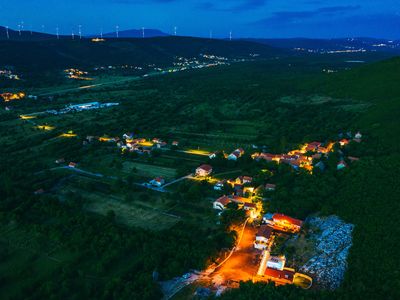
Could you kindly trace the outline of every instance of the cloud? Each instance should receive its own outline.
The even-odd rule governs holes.
[[[362,7],[358,5],[356,6],[338,6],[322,7],[317,9],[305,11],[280,11],[276,12],[271,16],[251,23],[251,25],[271,25],[278,24],[285,25],[294,24],[320,16],[325,17],[329,17],[337,15],[342,15],[346,13],[356,11]]]

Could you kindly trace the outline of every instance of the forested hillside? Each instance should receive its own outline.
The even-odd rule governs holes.
[[[356,225],[354,233],[354,242],[351,249],[345,281],[340,289],[332,292],[310,291],[305,292],[288,287],[280,287],[276,289],[269,285],[260,285],[245,284],[240,288],[223,295],[222,299],[275,299],[279,298],[292,299],[304,298],[309,299],[399,299],[400,275],[397,268],[400,231],[396,221],[400,213],[400,173],[399,131],[400,127],[400,87],[397,83],[400,78],[400,58],[389,60],[331,76],[312,80],[303,86],[304,91],[314,90],[320,94],[356,99],[374,104],[355,121],[367,136],[367,144],[357,149],[357,153],[365,158],[356,168],[352,168],[345,173],[331,178],[330,184],[334,183],[327,194],[323,187],[309,191],[308,198],[320,198],[324,214],[335,214]],[[301,197],[302,201],[306,202],[308,197]],[[287,196],[300,196],[292,193]]]

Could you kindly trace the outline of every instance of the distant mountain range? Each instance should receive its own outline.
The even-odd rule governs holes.
[[[370,51],[400,53],[400,40],[393,40],[373,38],[366,38],[360,37],[358,38],[319,39],[303,38],[291,38],[273,39],[251,38],[235,39],[241,41],[248,41],[273,47],[293,50],[301,52],[314,52],[321,53],[332,52]],[[57,38],[54,34],[43,33],[32,31],[20,31],[8,29],[8,37],[6,27],[0,26],[0,40],[25,41],[39,41]],[[142,29],[131,29],[118,32],[118,38],[143,38],[143,33]],[[149,38],[168,37],[170,35],[157,29],[144,29],[144,37]],[[103,38],[117,38],[116,31],[103,34]],[[60,35],[58,39],[72,39],[71,35]],[[97,33],[83,37],[84,38],[100,37]],[[75,34],[75,39],[79,38]]]
[[[19,31],[8,28],[8,37],[6,27],[0,26],[0,40],[32,41],[52,39],[56,38],[56,34],[51,34],[32,31],[23,30]],[[123,30],[118,33],[119,38],[143,38],[143,33],[142,29],[132,29],[130,30]],[[163,32],[157,29],[144,29],[144,34],[145,38],[162,37],[169,36],[169,34]],[[111,32],[103,34],[103,38],[116,38],[116,32]],[[59,35],[59,39],[72,39],[72,35]],[[83,38],[88,38],[99,37],[98,34],[84,36]],[[75,39],[77,39],[79,35],[75,34]]]
[[[55,35],[44,33],[37,32],[33,31],[29,31],[23,30],[19,31],[11,29],[9,28],[7,31],[6,27],[0,26],[0,40],[13,40],[11,41],[17,40],[21,41],[32,40],[42,40],[51,39],[55,38]]]

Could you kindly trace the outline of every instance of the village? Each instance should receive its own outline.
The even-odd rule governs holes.
[[[245,173],[233,178],[222,176],[214,171],[213,160],[220,159],[233,162],[239,161],[247,152],[241,147],[229,152],[219,150],[212,152],[199,149],[189,149],[181,146],[179,140],[165,140],[158,138],[145,138],[133,133],[125,133],[121,136],[87,136],[82,140],[83,145],[115,145],[121,155],[133,153],[140,158],[152,157],[156,151],[181,153],[199,157],[206,160],[191,173],[179,178],[165,178],[161,175],[151,178],[146,182],[136,182],[137,185],[157,192],[168,193],[171,186],[183,180],[189,180],[206,182],[209,187],[217,196],[210,206],[220,216],[226,211],[236,210],[245,212],[246,220],[242,225],[236,225],[238,240],[236,246],[227,253],[223,253],[220,260],[215,262],[204,271],[171,281],[165,284],[165,293],[175,293],[189,284],[199,282],[207,288],[219,292],[227,288],[237,287],[238,282],[246,280],[272,282],[278,285],[292,284],[308,290],[316,279],[317,284],[334,285],[341,281],[344,271],[334,278],[334,284],[320,272],[328,272],[328,267],[317,270],[315,260],[323,260],[323,258],[313,258],[305,266],[299,266],[297,271],[293,266],[293,262],[287,260],[283,253],[277,253],[275,244],[278,237],[288,241],[303,232],[303,221],[281,213],[266,211],[263,204],[273,199],[274,191],[279,188],[279,182],[271,182],[255,183],[252,177]],[[323,143],[315,141],[301,145],[298,149],[279,154],[257,151],[260,147],[254,147],[248,154],[253,161],[289,165],[295,173],[301,171],[311,174],[317,169],[322,172],[326,169],[323,159],[329,156],[333,150],[341,152],[350,143],[362,143],[362,133],[341,133],[338,140]],[[57,158],[56,163],[78,172],[91,174],[90,171],[82,169],[78,161],[67,161],[63,158]],[[336,165],[336,170],[340,172],[347,167],[360,159],[352,156],[341,156]],[[97,102],[70,106],[68,110],[86,110],[99,107]],[[72,130],[59,137],[80,138]],[[44,130],[54,130],[52,125],[39,125],[38,128]],[[341,261],[345,262],[347,254],[341,251]]]
[[[214,215],[213,226],[219,226],[226,215],[235,212],[245,217],[236,223],[234,219],[229,229],[235,233],[235,243],[231,249],[222,249],[217,258],[212,260],[204,270],[192,270],[181,277],[160,283],[167,300],[189,285],[197,285],[200,293],[214,293],[218,295],[227,289],[238,287],[241,281],[272,282],[276,285],[293,285],[305,289],[316,287],[336,288],[341,284],[346,268],[346,260],[351,243],[352,226],[332,217],[326,220],[313,216],[299,219],[295,212],[289,215],[279,208],[271,210],[269,204],[274,201],[275,194],[284,185],[275,177],[276,168],[284,166],[287,172],[310,175],[322,173],[333,166],[326,164],[334,152],[334,171],[340,173],[350,167],[360,159],[345,149],[350,144],[360,145],[364,139],[361,132],[351,132],[339,133],[336,139],[312,140],[298,145],[291,150],[278,153],[261,144],[233,143],[228,147],[203,147],[172,133],[153,137],[149,133],[123,132],[116,134],[80,134],[78,130],[63,130],[56,123],[58,118],[70,113],[71,119],[86,112],[119,106],[120,102],[92,102],[64,104],[64,107],[19,115],[20,119],[37,130],[56,134],[51,138],[78,141],[82,148],[82,152],[107,150],[107,156],[117,157],[123,163],[119,171],[109,165],[105,166],[100,158],[97,165],[91,165],[83,156],[78,159],[67,155],[53,158],[53,165],[40,172],[72,172],[71,177],[94,178],[110,182],[120,181],[124,185],[132,186],[143,194],[148,193],[160,194],[164,198],[174,194],[184,183],[188,187],[197,185],[205,203],[203,210]],[[176,57],[172,67],[165,68],[154,65],[138,66],[97,66],[91,72],[69,67],[63,71],[67,79],[88,81],[95,80],[97,75],[108,72],[127,70],[141,73],[141,77],[223,65],[246,60],[202,54],[197,58]],[[303,255],[305,262],[300,263],[287,254],[284,245],[296,245],[297,241],[312,240],[314,249],[311,254]],[[174,209],[179,203],[165,209],[146,204],[148,208],[168,219],[165,229],[177,223],[183,217]],[[36,97],[19,92],[0,94],[5,102]],[[107,204],[107,212],[87,204],[89,211],[105,214],[109,211],[114,211],[117,201]],[[54,187],[39,186],[33,193],[39,195],[55,191]],[[134,218],[135,214],[132,209],[124,207],[124,219]],[[152,227],[155,221],[145,223],[139,218],[135,225]],[[253,165],[251,172],[242,167],[243,160]],[[330,240],[342,240],[347,241],[336,247]],[[170,162],[167,166],[156,163],[163,159]],[[184,173],[177,171],[178,165],[184,166]],[[77,89],[84,89],[95,86],[81,86]],[[324,235],[319,236],[316,232],[320,230]],[[319,228],[313,232],[310,227]],[[267,176],[257,176],[260,172]]]

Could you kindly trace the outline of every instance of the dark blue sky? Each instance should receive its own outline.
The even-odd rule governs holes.
[[[214,37],[227,37],[231,29],[234,37],[348,37],[362,36],[396,38],[400,38],[400,0],[228,0],[88,0],[0,0],[0,24],[15,28],[22,21],[26,30],[32,26],[34,30],[40,31],[43,27],[45,31],[54,33],[57,25],[61,32],[70,34],[73,29],[76,33],[78,24],[82,25],[83,34],[99,33],[101,27],[105,33],[113,30],[119,24],[120,30],[144,27],[149,28],[157,28],[171,34],[175,25],[179,34],[185,35],[208,36],[211,29]]]

